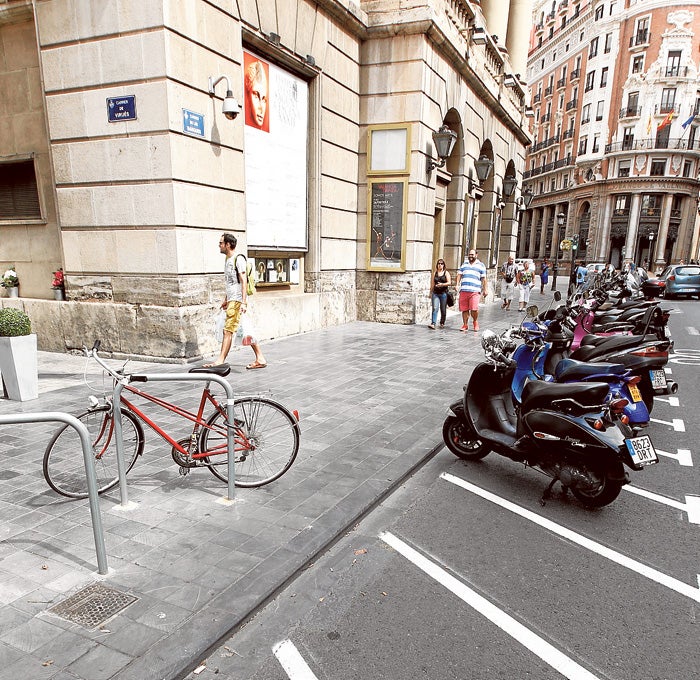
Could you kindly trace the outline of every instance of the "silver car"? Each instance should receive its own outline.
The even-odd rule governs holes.
[[[685,265],[676,264],[666,268],[659,278],[665,282],[664,293],[666,298],[681,296],[697,296],[700,300],[700,265]]]

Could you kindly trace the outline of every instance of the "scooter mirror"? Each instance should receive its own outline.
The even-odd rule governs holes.
[[[526,312],[526,316],[530,318],[538,317],[537,316],[539,311],[537,306],[536,305],[532,305],[527,307]]]
[[[562,298],[561,292],[557,290],[554,294],[554,300],[557,302],[559,302]]]
[[[493,331],[489,330],[485,330],[482,334],[481,343],[484,350],[490,349],[496,345],[498,340],[497,336]]]

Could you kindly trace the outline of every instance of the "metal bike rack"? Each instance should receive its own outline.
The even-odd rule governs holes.
[[[126,480],[126,472],[123,451],[123,438],[121,420],[121,393],[126,382],[171,381],[198,381],[215,382],[221,385],[225,390],[227,397],[226,403],[228,423],[234,423],[234,395],[232,386],[222,377],[212,373],[186,373],[182,374],[133,374],[118,381],[113,392],[113,404],[114,424],[121,503],[122,508],[128,507],[128,494]],[[227,426],[228,475],[228,501],[233,501],[235,496],[234,460],[235,444],[232,426]]]
[[[72,415],[60,412],[40,412],[26,414],[0,415],[0,425],[8,424],[31,423],[61,421],[74,428],[80,437],[83,453],[89,502],[97,560],[98,570],[99,575],[107,575],[108,569],[103,530],[98,501],[98,494],[96,474],[93,464],[93,456],[89,433],[85,425]]]

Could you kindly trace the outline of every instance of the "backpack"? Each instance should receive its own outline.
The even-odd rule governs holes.
[[[253,271],[253,267],[250,261],[245,255],[239,254],[236,258],[236,262],[237,262],[238,257],[243,257],[246,262],[247,294],[249,296],[254,295],[256,288],[255,274]],[[239,283],[240,283],[240,278],[237,267],[236,272]]]

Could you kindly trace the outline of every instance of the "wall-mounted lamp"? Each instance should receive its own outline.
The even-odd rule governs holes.
[[[435,161],[429,157],[427,160],[427,166],[426,170],[428,174],[434,169],[439,168],[444,166],[453,149],[457,139],[457,134],[453,131],[443,124],[437,132],[433,132],[432,136],[439,162]]]
[[[515,88],[518,84],[518,80],[511,74],[506,74],[504,77],[503,82],[505,86],[506,87],[511,88]]]
[[[479,159],[474,163],[478,179],[482,184],[488,178],[495,163],[485,155],[481,155]]]
[[[483,27],[474,27],[472,31],[471,38],[473,43],[477,45],[483,45],[487,44],[488,40],[486,32]]]
[[[226,95],[223,101],[222,110],[223,113],[226,118],[232,120],[236,118],[240,112],[240,108],[230,88],[229,80],[227,76],[220,76],[216,79],[209,77],[209,88],[208,90],[211,97],[215,97],[215,89],[219,82],[226,80]]]
[[[534,198],[534,194],[529,187],[522,191],[521,196],[516,199],[516,204],[519,208],[523,210],[527,210],[532,202]]]
[[[517,179],[513,176],[509,175],[504,178],[503,183],[503,188],[505,198],[510,198],[513,194],[517,185]]]

